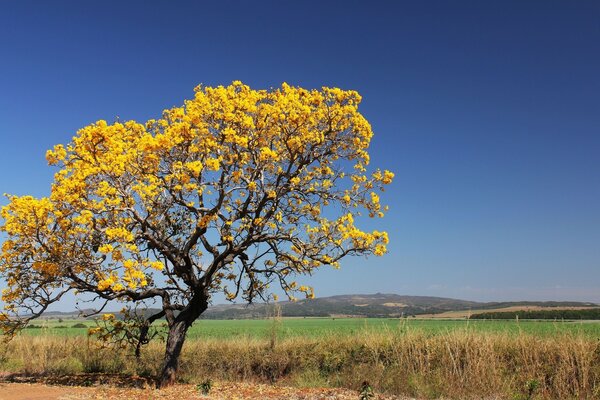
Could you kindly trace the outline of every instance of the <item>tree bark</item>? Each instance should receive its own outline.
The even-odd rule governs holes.
[[[178,368],[179,358],[186,336],[187,330],[192,324],[208,307],[208,302],[206,294],[197,294],[190,302],[188,306],[180,313],[170,325],[167,340],[163,368],[160,379],[159,387],[164,387],[169,386],[175,383]]]
[[[175,383],[178,366],[179,357],[183,346],[188,328],[187,321],[184,320],[180,321],[175,321],[174,323],[169,329],[166,345],[163,370],[161,375],[159,387],[164,387],[169,386]]]

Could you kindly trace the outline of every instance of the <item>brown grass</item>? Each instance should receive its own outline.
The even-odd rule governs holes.
[[[534,396],[540,399],[600,398],[600,345],[597,339],[581,335],[565,334],[544,338],[524,334],[514,335],[458,331],[433,335],[420,332],[405,333],[390,331],[382,333],[362,333],[352,337],[293,338],[276,341],[251,339],[188,341],[184,348],[180,371],[182,381],[195,384],[207,379],[231,381],[268,382],[301,387],[343,387],[356,390],[364,380],[369,381],[377,392],[426,398],[524,398],[527,383],[533,380],[540,381]],[[160,342],[149,344],[138,363],[126,350],[98,350],[95,343],[84,338],[18,337],[0,351],[0,369],[28,375],[42,374],[69,375],[84,373],[121,373],[151,377],[158,373],[161,363],[163,348]]]

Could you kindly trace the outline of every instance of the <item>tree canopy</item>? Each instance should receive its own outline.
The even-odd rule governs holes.
[[[313,298],[313,288],[296,283],[296,275],[310,274],[326,264],[337,268],[341,259],[348,255],[384,255],[388,241],[387,232],[362,230],[357,226],[364,217],[381,218],[387,209],[380,205],[379,193],[393,180],[393,172],[376,170],[368,174],[369,155],[367,150],[373,133],[367,120],[357,111],[361,98],[357,92],[331,88],[308,90],[284,84],[278,89],[254,90],[238,81],[226,87],[196,87],[194,98],[163,112],[162,118],[141,123],[133,121],[108,123],[102,120],[80,129],[69,144],[56,146],[46,154],[49,164],[59,167],[48,197],[8,196],[9,204],[2,208],[3,224],[0,228],[6,235],[0,256],[0,273],[8,284],[1,297],[6,307],[0,318],[7,333],[13,333],[68,292],[88,293],[105,302],[120,301],[128,305],[155,299],[162,305],[162,312],[145,320],[146,324],[165,317],[171,334],[179,328],[184,337],[186,329],[204,311],[215,292],[224,292],[226,299],[250,301],[272,298],[272,286],[278,285],[291,299],[300,293]],[[176,361],[169,375],[174,377]]]

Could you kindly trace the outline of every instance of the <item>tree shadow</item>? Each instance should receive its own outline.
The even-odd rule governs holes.
[[[49,385],[78,386],[88,387],[93,386],[109,386],[123,388],[137,388],[144,389],[157,387],[158,379],[151,377],[135,376],[119,374],[86,373],[62,375],[14,373],[8,373],[6,374],[0,374],[0,382],[21,383],[40,383]]]

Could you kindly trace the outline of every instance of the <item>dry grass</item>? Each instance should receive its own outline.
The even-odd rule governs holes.
[[[181,361],[180,376],[184,382],[195,384],[207,379],[230,381],[267,382],[300,387],[343,387],[356,390],[364,380],[368,380],[377,392],[426,398],[525,398],[527,382],[539,381],[534,397],[547,399],[600,398],[600,345],[597,338],[581,335],[563,334],[548,338],[540,338],[532,335],[484,334],[464,330],[434,335],[418,332],[402,332],[364,333],[349,337],[291,338],[274,342],[269,339],[201,340],[187,341]],[[162,343],[153,343],[146,348],[139,363],[124,350],[98,350],[94,342],[81,338],[35,337],[18,337],[2,349],[0,355],[0,369],[29,375],[42,374],[69,375],[81,373],[121,373],[143,376],[155,376],[160,368],[163,350]]]

